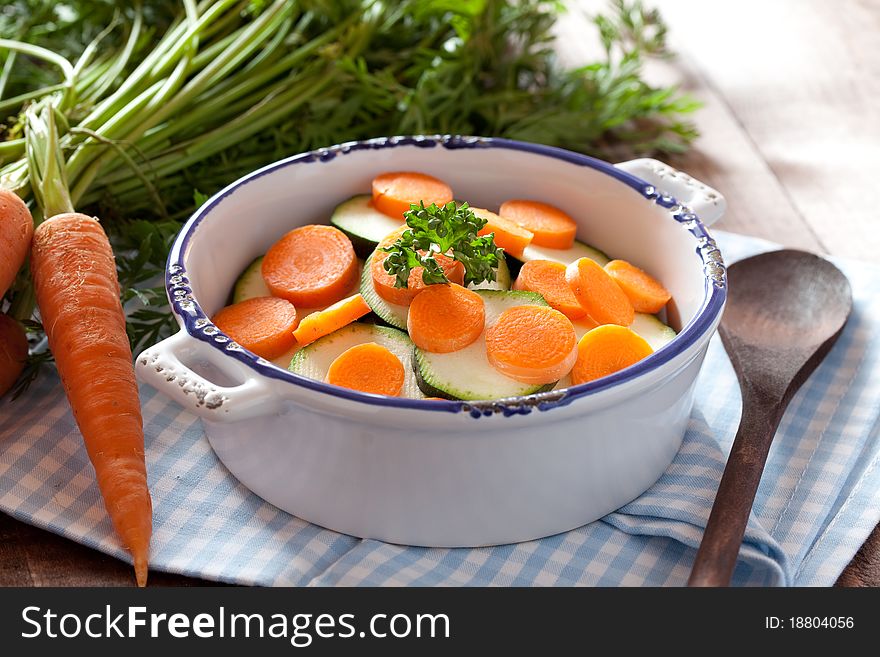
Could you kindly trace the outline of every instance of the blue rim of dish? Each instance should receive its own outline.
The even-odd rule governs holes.
[[[500,413],[506,416],[530,413],[534,409],[545,411],[567,405],[576,399],[609,389],[656,369],[692,347],[720,316],[727,296],[726,273],[718,248],[704,225],[693,211],[650,183],[601,160],[555,147],[500,138],[447,135],[420,135],[385,137],[351,142],[298,154],[263,167],[237,180],[209,199],[188,221],[181,230],[169,255],[165,278],[166,290],[175,314],[181,319],[188,334],[247,365],[266,377],[285,381],[347,400],[381,406],[432,411],[465,412],[476,418]],[[193,296],[184,262],[190,240],[199,224],[209,218],[213,209],[238,188],[280,169],[300,164],[326,162],[353,152],[399,147],[410,146],[423,148],[472,149],[496,148],[522,151],[556,159],[595,170],[618,180],[669,211],[670,218],[684,225],[696,240],[696,253],[701,258],[705,275],[706,292],[700,310],[672,341],[635,365],[598,380],[564,389],[505,399],[484,401],[441,401],[388,397],[354,391],[304,377],[282,369],[237,345],[211,322]]]

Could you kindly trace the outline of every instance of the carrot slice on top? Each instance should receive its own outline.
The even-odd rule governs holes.
[[[292,332],[299,345],[304,346],[349,324],[369,313],[371,309],[359,293],[340,301],[324,309],[308,315],[301,320],[298,327]]]
[[[545,203],[529,200],[510,200],[503,203],[498,212],[503,217],[508,218],[534,234],[532,241],[535,245],[558,249],[566,249],[571,248],[574,242],[577,230],[577,225],[571,217],[556,207]]]
[[[634,321],[634,308],[625,293],[601,266],[591,259],[583,257],[567,266],[566,278],[576,298],[590,316],[599,324],[616,324],[627,327]]]
[[[327,383],[364,392],[398,397],[404,385],[405,373],[404,367],[399,358],[383,346],[371,342],[354,346],[339,355],[330,365],[327,376]]]
[[[570,371],[577,357],[577,344],[575,332],[570,320],[558,311],[549,306],[513,306],[502,313],[496,323],[486,330],[487,355],[489,362],[503,374],[518,381],[531,384],[548,384],[557,381]]]
[[[262,263],[262,275],[273,296],[286,299],[299,307],[318,307],[330,305],[342,298],[355,283],[358,273],[357,260],[350,239],[335,227],[324,225],[307,225],[291,231],[278,240],[267,252]]]
[[[379,249],[395,242],[408,227],[404,225],[391,233],[380,242],[370,261],[371,273],[375,289],[378,295],[390,303],[401,305],[409,305],[417,295],[428,287],[422,279],[423,267],[416,267],[411,270],[406,289],[395,286],[396,277],[385,271],[384,262],[388,254]],[[445,273],[450,282],[461,285],[464,280],[464,266],[459,262],[448,256],[435,253],[434,257]]]
[[[539,293],[550,306],[558,310],[573,320],[586,316],[586,311],[581,305],[569,286],[566,277],[566,266],[561,263],[543,260],[528,261],[522,266],[513,286],[513,290],[523,290]]]
[[[487,220],[487,224],[477,234],[481,236],[495,233],[495,244],[514,257],[518,258],[522,257],[524,249],[533,241],[533,233],[512,220],[485,209],[477,208],[471,208],[475,215]]]
[[[577,360],[571,373],[572,384],[577,385],[609,375],[632,365],[654,352],[644,339],[628,328],[612,324],[608,324],[593,329],[583,336],[578,344]]]
[[[297,325],[297,313],[293,304],[286,300],[274,297],[256,297],[223,308],[211,318],[214,324],[236,342],[247,349],[268,360],[281,356],[295,344],[293,332]]]
[[[478,339],[484,328],[485,318],[484,302],[480,295],[459,285],[453,284],[438,284],[431,285],[414,299],[409,309],[407,327],[410,337],[415,345],[426,351],[437,353],[446,353],[456,351],[469,345]]]
[[[414,172],[389,172],[378,175],[372,182],[372,201],[375,208],[393,218],[403,220],[403,213],[410,209],[411,204],[423,202],[426,207],[434,203],[440,207],[453,200],[453,194],[451,188],[444,182],[430,175]]]
[[[629,299],[636,312],[652,314],[659,312],[667,303],[671,299],[671,295],[660,282],[639,268],[624,260],[613,260],[605,265],[604,269],[620,287]]]

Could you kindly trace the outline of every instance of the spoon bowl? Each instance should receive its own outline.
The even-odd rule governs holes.
[[[793,396],[828,353],[842,331],[852,308],[851,288],[847,279],[833,264],[813,254],[795,250],[781,250],[763,254],[737,262],[728,269],[729,295],[719,332],[740,384],[743,408],[741,421],[689,580],[689,586],[723,586],[729,584],[750,512],[771,443],[787,406]]]

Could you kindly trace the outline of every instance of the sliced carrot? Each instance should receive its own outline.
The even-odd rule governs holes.
[[[0,300],[4,296],[14,280],[26,257],[30,247],[34,228],[32,216],[27,206],[18,195],[11,191],[0,189]]]
[[[349,324],[369,313],[371,309],[359,293],[340,301],[324,309],[311,314],[301,320],[298,327],[292,332],[298,344],[304,346]]]
[[[557,381],[570,371],[577,357],[577,342],[575,332],[571,322],[565,315],[550,307],[529,305],[525,306],[515,306],[504,311],[493,325],[486,330],[487,357],[490,363],[502,373],[518,381],[533,384],[548,384]]]
[[[372,199],[374,207],[380,211],[396,219],[403,220],[403,214],[410,209],[411,204],[422,202],[426,207],[434,203],[439,206],[445,205],[453,200],[453,194],[451,188],[444,182],[430,175],[414,172],[389,172],[378,175],[372,182]]]
[[[256,297],[225,307],[215,314],[212,320],[218,328],[243,347],[268,360],[277,358],[293,347],[296,341],[293,332],[298,322],[296,309],[289,301],[275,297]]]
[[[500,216],[510,219],[534,234],[532,241],[535,245],[559,249],[566,249],[571,248],[574,242],[577,230],[577,224],[571,217],[555,206],[533,200],[509,200],[502,204],[499,211]]]
[[[464,348],[478,339],[484,328],[485,320],[485,309],[482,297],[473,291],[456,284],[431,285],[414,299],[409,309],[407,327],[411,339],[415,345],[426,351],[437,353],[448,353]]]
[[[424,282],[422,276],[424,268],[416,267],[411,270],[406,288],[395,287],[396,277],[384,270],[384,260],[389,255],[380,249],[393,243],[409,228],[405,225],[386,236],[379,244],[370,261],[372,279],[377,294],[390,303],[401,305],[409,305],[417,295],[428,287]],[[441,254],[434,254],[434,258],[444,271],[449,281],[459,285],[463,284],[465,269],[461,263],[448,256]]]
[[[285,299],[298,306],[307,307],[327,306],[341,299],[356,281],[358,273],[357,259],[352,244],[347,236],[336,228],[325,225],[307,225],[291,231],[278,240],[266,253],[261,268],[263,277],[272,295]]]
[[[639,268],[624,260],[613,260],[605,265],[604,269],[620,287],[629,299],[636,312],[654,314],[660,311],[671,299],[671,295],[660,282]]]
[[[550,306],[560,311],[572,320],[582,318],[587,314],[572,291],[566,279],[566,266],[561,263],[543,260],[534,260],[525,263],[521,268],[517,278],[514,283],[513,289],[535,292],[541,295]]]
[[[485,226],[477,234],[481,236],[494,233],[495,244],[503,249],[512,256],[518,258],[522,257],[524,249],[532,242],[534,236],[532,232],[524,228],[512,220],[487,210],[479,208],[471,208],[475,215],[488,221]]]
[[[634,308],[624,292],[602,267],[589,258],[583,257],[567,266],[566,278],[576,298],[593,320],[600,324],[616,324],[627,327],[634,321]]]
[[[576,385],[604,377],[630,366],[654,352],[645,340],[629,328],[608,323],[593,329],[583,336],[578,344],[577,360],[571,373],[572,384]]]
[[[96,218],[76,213],[65,213],[48,218],[35,230],[31,250],[30,268],[43,327],[73,414],[83,438],[107,512],[122,543],[131,553],[138,585],[146,584],[152,520],[152,505],[147,483],[142,414],[124,313],[120,301],[117,271],[110,242]]]
[[[25,366],[28,354],[28,341],[24,330],[19,322],[5,314],[0,314],[0,398],[12,388]]]
[[[327,382],[331,384],[373,394],[399,396],[404,384],[405,374],[404,367],[399,358],[386,348],[376,343],[371,342],[353,346],[338,356],[330,365],[327,376]]]

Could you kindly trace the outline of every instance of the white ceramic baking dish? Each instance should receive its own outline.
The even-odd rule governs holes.
[[[662,474],[678,451],[691,409],[695,384],[709,340],[721,317],[727,293],[722,259],[705,226],[721,216],[725,204],[719,193],[655,160],[636,160],[615,166],[565,150],[500,139],[451,136],[383,137],[292,156],[246,176],[215,195],[185,224],[169,256],[165,285],[181,332],[144,351],[136,360],[140,377],[201,417],[211,445],[225,465],[244,485],[280,508],[314,523],[355,536],[423,546],[471,546],[522,541],[561,532],[593,521],[640,495]],[[208,318],[225,304],[237,275],[284,233],[302,224],[327,222],[331,209],[343,199],[369,190],[372,176],[387,170],[419,170],[448,181],[458,198],[492,209],[508,198],[536,198],[556,204],[580,222],[579,238],[617,257],[632,261],[656,275],[674,295],[669,318],[680,334],[644,361],[604,379],[564,390],[513,399],[479,402],[441,402],[378,397],[306,379],[275,366],[234,344]]]

